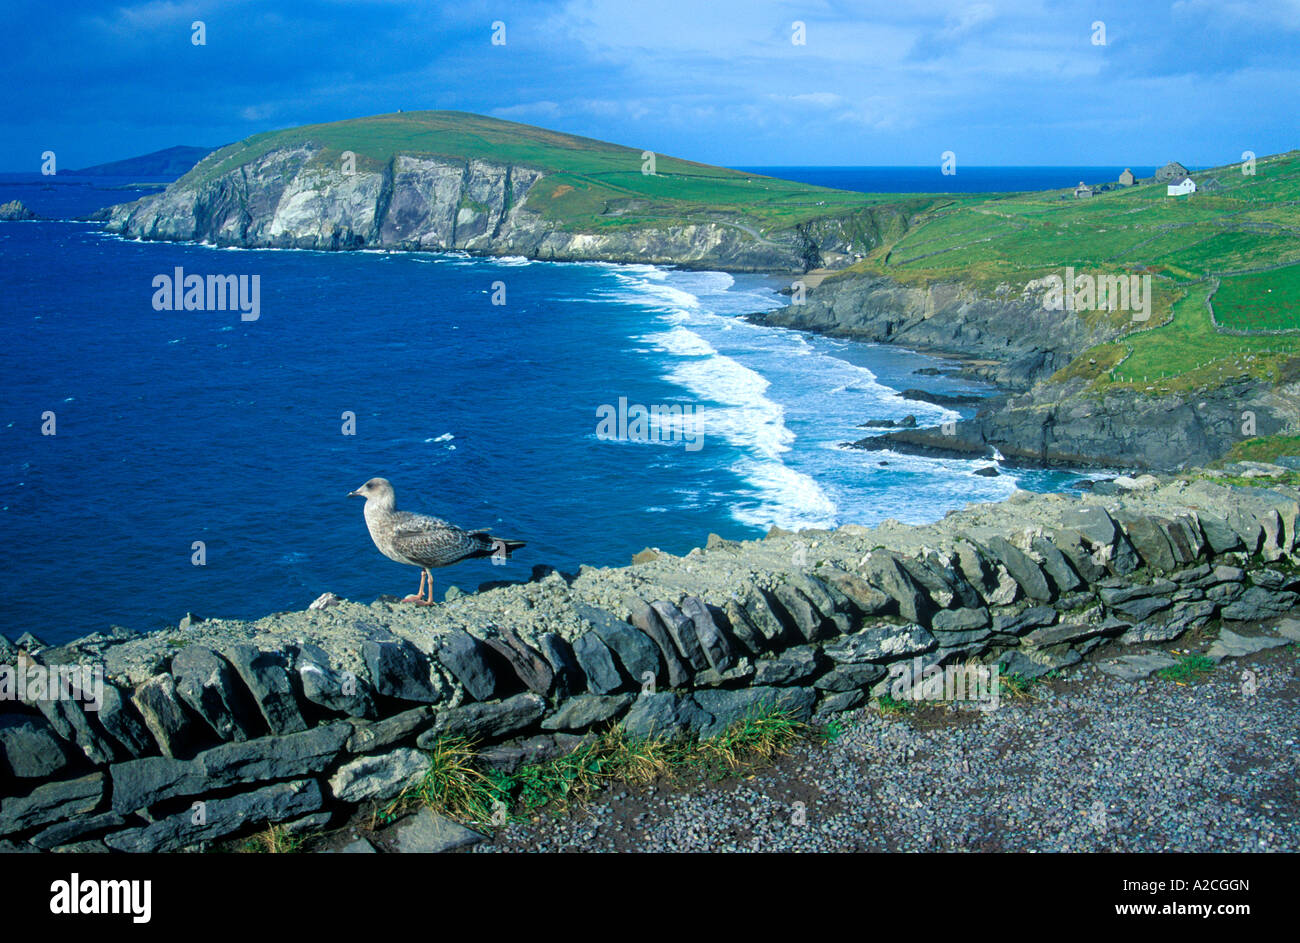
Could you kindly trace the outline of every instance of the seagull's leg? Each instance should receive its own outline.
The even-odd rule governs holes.
[[[431,571],[425,568],[425,573],[428,578],[428,598],[425,604],[430,606],[434,604],[433,591],[433,579]]]
[[[422,568],[421,579],[418,595],[408,596],[403,599],[404,602],[414,602],[423,605],[424,601],[425,580],[428,575],[428,571]]]

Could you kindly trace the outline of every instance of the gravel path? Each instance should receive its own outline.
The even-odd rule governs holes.
[[[602,790],[587,807],[564,817],[508,826],[474,851],[1295,851],[1300,848],[1300,805],[1296,786],[1300,765],[1300,673],[1295,644],[1239,660],[1227,660],[1205,679],[1185,686],[1155,678],[1141,682],[1123,682],[1086,665],[1039,689],[1035,701],[1007,701],[990,714],[927,707],[900,720],[867,708],[840,717],[846,731],[829,744],[804,743],[774,767],[741,781]],[[1256,673],[1257,694],[1242,694],[1243,670]]]

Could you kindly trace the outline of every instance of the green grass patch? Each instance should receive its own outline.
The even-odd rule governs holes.
[[[1262,273],[1224,278],[1212,299],[1216,318],[1223,327],[1244,330],[1300,330],[1300,264]],[[1299,239],[1293,234],[1290,238],[1294,250]]]
[[[1213,660],[1201,653],[1192,653],[1181,657],[1178,664],[1161,669],[1157,672],[1157,676],[1164,680],[1179,684],[1189,684],[1199,682],[1209,675],[1217,665]]]

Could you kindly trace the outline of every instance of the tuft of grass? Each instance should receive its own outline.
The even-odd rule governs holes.
[[[742,718],[730,726],[721,734],[697,744],[697,761],[708,771],[719,777],[743,768],[750,768],[767,765],[803,736],[807,728],[785,711],[762,709]]]
[[[291,835],[286,827],[282,825],[272,825],[263,831],[250,836],[246,839],[241,847],[241,851],[245,853],[258,853],[281,854],[295,853],[301,850],[303,843],[303,837]]]
[[[887,694],[883,694],[876,700],[881,713],[887,716],[898,716],[905,715],[915,710],[915,703],[907,700],[898,700]]]
[[[1164,668],[1157,672],[1157,676],[1164,680],[1179,684],[1189,684],[1201,681],[1213,671],[1217,664],[1213,660],[1201,653],[1190,653],[1182,657],[1177,665]]]
[[[1014,700],[1037,700],[1040,696],[1034,692],[1050,674],[1041,678],[1031,679],[1018,674],[1008,673],[999,675],[999,695],[1008,697]]]

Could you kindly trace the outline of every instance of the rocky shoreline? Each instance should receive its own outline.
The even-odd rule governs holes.
[[[281,613],[253,622],[187,619],[176,630],[140,635],[104,633],[52,648],[28,637],[0,652],[0,665],[101,667],[107,679],[97,712],[68,699],[0,700],[0,848],[144,851],[192,848],[275,822],[315,830],[393,796],[425,774],[429,747],[454,734],[477,741],[484,763],[506,769],[556,756],[615,722],[633,739],[654,735],[712,736],[760,706],[784,708],[804,721],[820,721],[894,691],[900,667],[915,671],[978,663],[1029,679],[1091,660],[1118,676],[1139,677],[1171,662],[1162,649],[1192,630],[1218,632],[1220,658],[1261,648],[1234,629],[1289,612],[1300,599],[1300,488],[1266,476],[1256,488],[1189,476],[1159,480],[1146,475],[1078,496],[1017,494],[1003,503],[971,505],[931,525],[848,526],[737,543],[716,538],[681,558],[648,550],[629,568],[589,568],[568,575],[538,567],[530,580],[459,596],[426,610],[386,600],[367,605],[324,597],[306,611]],[[206,811],[199,825],[191,817],[196,802]]]

